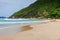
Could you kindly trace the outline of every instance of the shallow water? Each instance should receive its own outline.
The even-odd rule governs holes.
[[[0,19],[0,22],[37,22],[35,21],[39,22],[44,20],[37,20],[25,19]]]
[[[9,35],[10,34],[14,34],[20,31],[21,31],[22,27],[25,26],[34,24],[38,23],[47,22],[49,20],[37,20],[25,19],[0,19],[0,36]]]

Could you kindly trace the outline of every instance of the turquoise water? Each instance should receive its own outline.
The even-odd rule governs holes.
[[[39,22],[44,20],[37,20],[25,19],[0,19],[0,22],[34,22],[38,21]]]
[[[22,27],[28,25],[30,25],[38,23],[47,22],[49,20],[38,20],[34,19],[36,20],[28,19],[0,19],[0,36],[6,36],[4,35],[14,34],[21,31]],[[7,32],[7,30],[8,30],[8,31]]]

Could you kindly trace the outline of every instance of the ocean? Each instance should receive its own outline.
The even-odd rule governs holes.
[[[40,20],[28,19],[0,19],[0,36],[6,36],[7,35],[14,34],[21,31],[22,29],[22,27],[29,25],[40,23],[44,22],[48,22],[50,20]]]
[[[40,20],[28,19],[0,19],[0,22],[40,22],[44,20]]]

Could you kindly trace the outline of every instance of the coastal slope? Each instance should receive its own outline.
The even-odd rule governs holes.
[[[14,14],[9,17],[10,18],[14,18],[12,17],[17,18],[40,18],[38,17],[47,18],[60,18],[60,2],[59,4],[60,0],[37,0],[37,1],[33,3],[27,7],[22,9],[23,10],[19,10],[19,11],[14,13]]]

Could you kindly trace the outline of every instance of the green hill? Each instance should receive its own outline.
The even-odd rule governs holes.
[[[60,18],[60,2],[59,4],[60,0],[37,0],[37,1],[25,8],[15,13],[11,16],[9,17],[12,18],[12,17],[19,18],[32,18],[30,17],[35,18],[41,17],[44,18]]]

